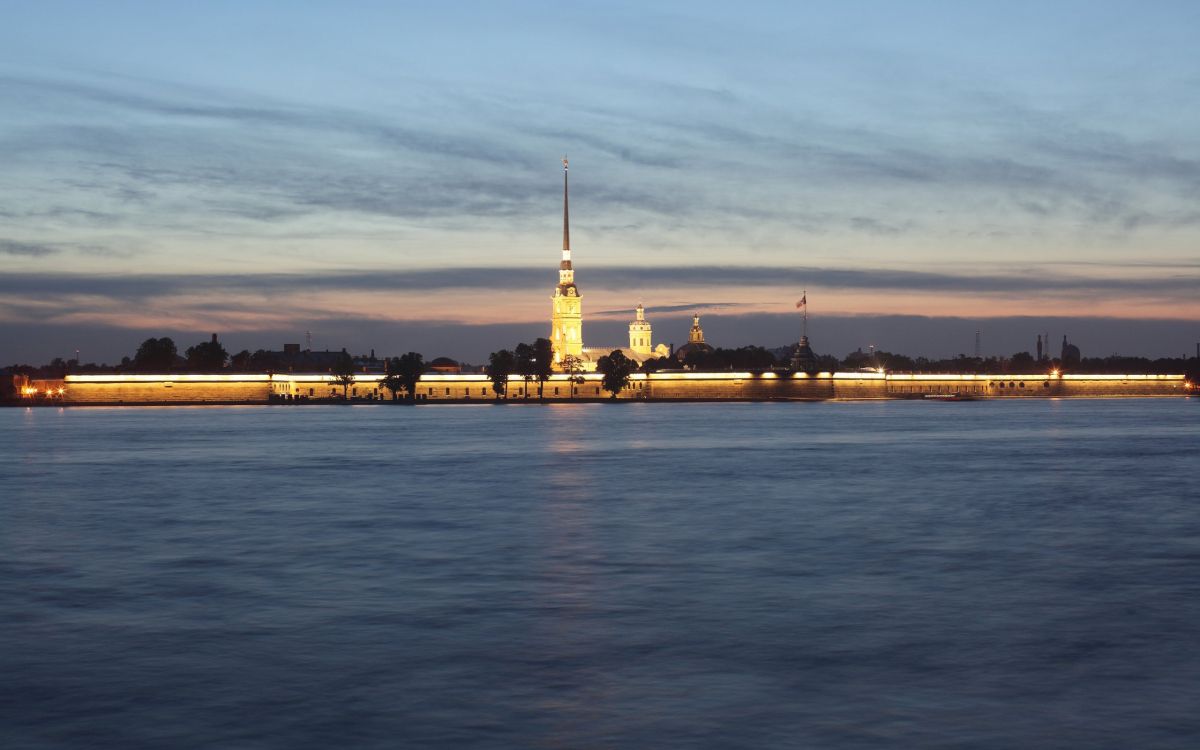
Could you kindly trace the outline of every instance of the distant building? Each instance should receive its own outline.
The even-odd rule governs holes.
[[[629,324],[629,347],[617,346],[584,347],[582,333],[582,296],[575,281],[570,244],[568,162],[564,157],[563,240],[558,283],[552,296],[551,329],[550,340],[553,348],[555,368],[561,370],[564,359],[569,356],[577,358],[585,372],[595,371],[598,359],[617,350],[639,364],[655,356],[667,356],[670,350],[664,345],[653,346],[651,324],[645,319],[643,306],[638,304],[635,320]]]
[[[462,367],[459,363],[452,359],[447,357],[437,357],[429,363],[428,370],[435,373],[454,374],[462,373]]]
[[[606,346],[584,347],[581,357],[585,371],[594,371],[597,363],[601,357],[610,355],[614,351],[619,351],[627,358],[640,365],[650,359],[669,356],[671,350],[664,344],[653,344],[652,335],[652,325],[645,317],[644,307],[640,303],[635,310],[635,318],[629,324],[629,346]]]
[[[552,297],[551,340],[553,348],[555,365],[560,365],[565,356],[583,357],[582,320],[582,297],[575,282],[571,257],[569,230],[568,193],[568,161],[563,157],[564,183],[563,243],[559,274],[559,282]]]
[[[675,350],[674,357],[681,362],[685,361],[688,355],[693,352],[712,352],[714,348],[705,342],[703,331],[700,324],[700,318],[698,314],[694,314],[692,326],[689,332],[689,338],[688,343]]]
[[[1064,335],[1061,352],[1060,361],[1064,366],[1075,365],[1079,364],[1081,357],[1080,349],[1076,346],[1069,343],[1066,336]]]
[[[629,323],[629,348],[638,354],[648,357],[652,355],[652,326],[645,318],[643,305],[639,304],[635,310],[635,319]]]
[[[796,347],[791,360],[791,369],[797,372],[803,372],[814,373],[818,370],[817,358],[811,347],[807,335],[802,335],[798,344]]]

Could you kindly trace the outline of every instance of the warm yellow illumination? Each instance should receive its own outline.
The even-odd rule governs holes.
[[[155,375],[145,374],[116,373],[99,375],[68,375],[64,378],[67,383],[89,383],[112,382],[126,383],[135,382],[266,382],[272,379],[272,375],[262,374],[238,374],[234,375],[218,374],[159,374]]]
[[[1059,376],[1063,379],[1074,380],[1133,380],[1148,381],[1152,380],[1165,381],[1184,381],[1185,375],[1158,375],[1154,374],[1142,375],[1125,374],[1123,375],[1085,374],[1073,375],[1068,374]]]
[[[1051,377],[1058,377],[1060,374],[1059,370],[1056,369],[1052,369],[1050,373]]]

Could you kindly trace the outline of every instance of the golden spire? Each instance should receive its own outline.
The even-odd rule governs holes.
[[[568,158],[564,155],[562,161],[564,172],[564,206],[563,229],[563,261],[570,261],[569,223],[568,202]]]

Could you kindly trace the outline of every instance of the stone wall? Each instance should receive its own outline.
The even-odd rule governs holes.
[[[139,404],[267,402],[271,383],[262,375],[240,376],[121,376],[89,377],[67,376],[65,383],[65,391],[62,397],[63,403],[84,404]]]
[[[771,373],[672,373],[636,374],[619,399],[680,400],[799,400],[921,398],[927,395],[959,395],[980,398],[1054,398],[1146,396],[1180,396],[1188,394],[1183,376],[1128,376],[1042,375],[1020,376],[851,373],[822,373],[814,376]],[[178,375],[132,375],[68,376],[65,381],[40,381],[42,391],[65,389],[53,397],[63,403],[88,404],[253,403],[340,398],[343,390],[323,374]],[[421,379],[416,395],[422,402],[495,400],[489,378],[480,374],[428,374]],[[362,375],[346,392],[353,399],[391,399],[391,394],[379,386],[379,375]],[[574,387],[575,399],[606,399],[599,374],[587,374]],[[556,375],[544,385],[544,397],[554,401],[572,399],[572,386],[565,375]],[[509,383],[508,400],[537,398],[537,383],[514,378]],[[34,397],[30,402],[47,402],[46,397]]]

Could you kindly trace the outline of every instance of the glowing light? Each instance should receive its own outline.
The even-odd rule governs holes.
[[[1052,377],[1058,377],[1060,374],[1059,370],[1055,369],[1052,369],[1050,373],[1051,378]]]
[[[64,378],[67,383],[101,383],[106,382],[119,383],[142,382],[266,382],[271,380],[273,376],[266,374],[239,374],[235,375],[213,374],[160,374],[156,375],[142,374],[119,373],[103,375],[68,375]]]

